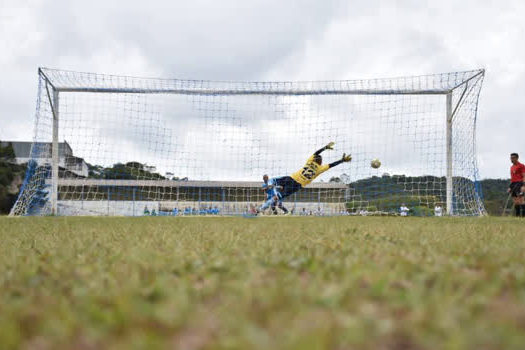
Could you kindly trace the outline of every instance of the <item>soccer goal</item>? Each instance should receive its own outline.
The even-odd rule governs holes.
[[[410,215],[434,215],[436,208],[448,215],[484,215],[476,158],[476,117],[484,70],[384,79],[328,81],[262,82],[213,81],[143,78],[75,72],[42,68],[38,70],[39,83],[33,142],[25,180],[10,215],[236,215],[251,211],[266,199],[261,189],[262,176],[277,177],[289,175],[301,168],[312,153],[329,142],[335,142],[334,149],[323,152],[323,164],[339,160],[344,152],[352,154],[353,160],[325,172],[312,183],[286,199],[284,205],[296,215],[338,215],[399,214],[399,207],[408,207]],[[377,157],[382,167],[372,168],[369,162]]]

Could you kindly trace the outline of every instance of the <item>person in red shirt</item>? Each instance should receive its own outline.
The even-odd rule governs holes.
[[[525,169],[525,165],[519,162],[519,155],[516,153],[511,153],[510,158],[512,165],[510,169],[511,177],[511,182],[508,191],[513,198],[515,211],[515,215],[518,217],[521,216],[521,217],[525,216],[525,208],[524,191]]]

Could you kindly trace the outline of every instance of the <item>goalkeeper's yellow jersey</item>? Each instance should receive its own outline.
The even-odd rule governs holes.
[[[330,168],[328,164],[320,165],[314,162],[314,154],[308,158],[308,159],[304,167],[299,170],[290,176],[303,187],[304,187],[310,183],[318,176]]]

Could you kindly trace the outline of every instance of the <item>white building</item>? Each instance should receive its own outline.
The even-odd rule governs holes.
[[[5,147],[12,146],[15,156],[15,162],[18,164],[28,163],[32,158],[40,165],[47,164],[51,164],[52,158],[52,143],[47,143],[41,142],[37,143],[20,141],[0,141],[0,146]],[[67,142],[59,143],[59,166],[62,170],[66,170],[79,177],[88,177],[88,166],[84,159],[74,156],[72,149]]]

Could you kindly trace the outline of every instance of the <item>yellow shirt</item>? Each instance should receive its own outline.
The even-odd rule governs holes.
[[[299,170],[290,176],[303,187],[304,187],[310,183],[318,176],[330,168],[328,164],[320,165],[314,162],[314,154],[308,158],[308,159],[304,167]]]

